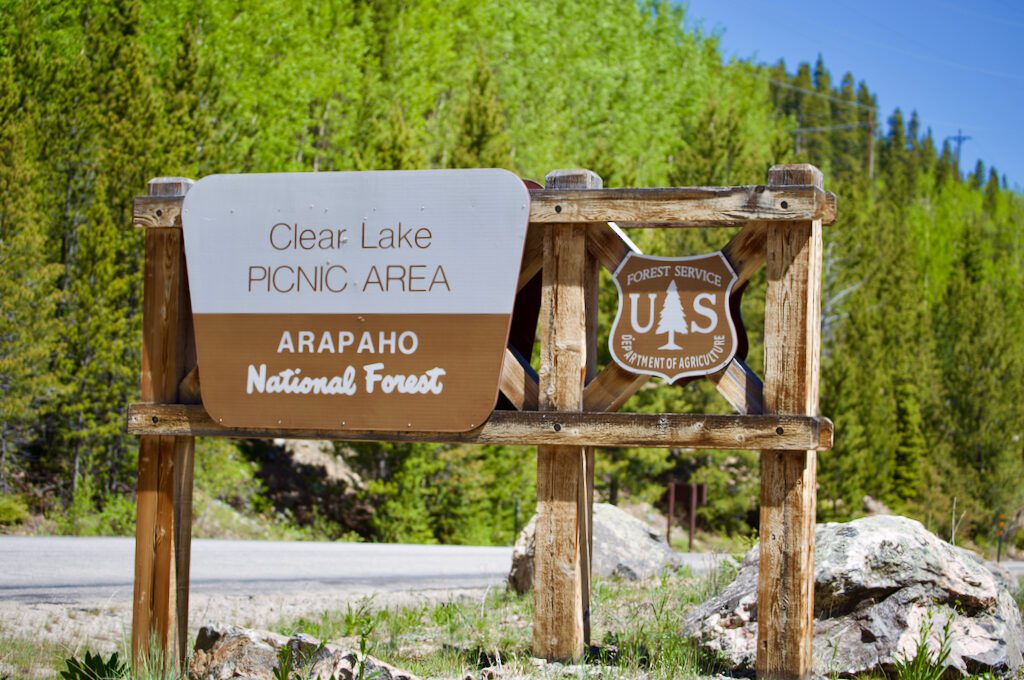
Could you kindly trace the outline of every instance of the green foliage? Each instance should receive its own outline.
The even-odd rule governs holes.
[[[312,668],[325,646],[322,641],[318,646],[310,648],[299,647],[288,644],[281,647],[277,653],[277,662],[272,671],[273,680],[305,680],[312,677]]]
[[[27,504],[20,495],[0,493],[0,526],[7,526],[20,524],[29,518],[29,510]]]
[[[533,598],[502,589],[490,590],[481,602],[463,598],[413,606],[375,607],[369,598],[343,610],[326,612],[316,620],[301,619],[280,625],[277,631],[289,635],[301,632],[323,641],[357,637],[361,655],[373,654],[422,677],[463,677],[500,664],[505,674],[517,677],[537,677],[538,671],[531,661],[532,654],[529,622],[532,618]],[[586,662],[603,667],[586,669],[603,677],[669,679],[714,675],[725,666],[699,652],[693,643],[679,635],[682,621],[690,607],[719,592],[735,575],[735,568],[724,567],[697,578],[687,573],[665,574],[658,583],[596,580],[593,586],[593,640]]]
[[[109,658],[105,660],[98,654],[87,651],[82,659],[75,657],[65,660],[66,668],[60,672],[60,677],[64,680],[126,680],[131,677],[131,671],[127,663],[118,658],[118,654],[114,651]]]
[[[52,513],[51,517],[54,521],[58,533],[64,535],[89,536],[134,536],[135,528],[136,506],[134,497],[117,494],[101,494],[96,491],[91,477],[83,477],[74,492],[70,503],[65,510]]]
[[[514,542],[517,531],[527,520],[535,502],[535,457],[529,448],[497,446],[477,447],[410,444],[352,444],[357,454],[348,461],[368,481],[366,495],[376,508],[373,518],[375,539],[391,542],[498,545]]]
[[[659,0],[516,4],[453,0],[338,2],[310,6],[290,0],[207,2],[203,0],[84,0],[40,6],[28,0],[0,0],[0,343],[0,493],[18,493],[59,520],[62,532],[124,532],[134,485],[135,443],[123,433],[123,411],[137,396],[143,238],[129,225],[131,201],[154,175],[442,167],[500,166],[536,179],[559,167],[590,167],[610,186],[759,184],[772,163],[812,161],[825,171],[827,187],[840,195],[840,223],[826,229],[821,412],[836,421],[836,449],[820,459],[818,509],[825,520],[859,515],[866,494],[940,529],[955,496],[975,539],[991,542],[991,514],[1024,508],[1024,466],[1016,439],[1024,408],[1024,303],[1024,202],[983,162],[963,178],[948,143],[938,146],[915,112],[881,112],[867,83],[829,73],[825,58],[791,68],[723,60],[716,38],[695,29],[683,6]],[[356,501],[375,511],[367,537],[384,540],[508,544],[534,507],[534,456],[526,447],[359,446],[351,465],[368,484]],[[703,480],[711,491],[702,519],[717,530],[746,536],[756,506],[757,456],[627,448],[597,453],[598,493],[616,502],[627,497],[657,502],[668,478]],[[216,513],[264,516],[276,532],[301,516],[306,536],[343,536],[339,507],[322,513],[273,509],[259,466],[226,443],[207,443],[197,458],[197,501]],[[730,409],[707,382],[642,390],[626,406],[627,410],[724,413]],[[632,235],[644,253],[684,255],[717,250],[731,236],[723,230],[638,230]],[[764,275],[749,283],[741,308],[749,334],[748,365],[761,372]],[[606,273],[600,297],[600,362],[608,362],[606,340],[616,300]]]
[[[269,511],[269,503],[265,497],[265,487],[257,477],[258,465],[246,458],[234,441],[215,438],[199,438],[196,443],[194,470],[196,492],[208,498],[223,502],[237,509],[242,509],[258,514]]]
[[[947,618],[941,632],[938,636],[938,649],[932,650],[929,645],[931,640],[934,623],[932,612],[929,612],[921,627],[912,659],[905,657],[895,661],[896,679],[901,680],[940,680],[946,672],[953,642],[951,631],[954,615],[950,614]]]

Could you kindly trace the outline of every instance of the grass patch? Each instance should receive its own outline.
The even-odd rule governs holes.
[[[0,679],[54,677],[58,668],[63,667],[64,659],[78,651],[69,649],[67,645],[25,637],[13,637],[6,635],[0,635]]]
[[[367,653],[426,678],[461,678],[489,667],[500,668],[506,674],[548,678],[551,669],[541,669],[531,657],[533,595],[520,596],[504,591],[493,591],[481,601],[459,599],[415,607],[379,607],[368,597],[342,611],[328,612],[315,619],[300,619],[278,627],[282,634],[304,633],[346,649],[364,648]],[[573,669],[574,677],[590,677],[655,680],[705,676],[721,670],[716,663],[679,635],[686,612],[730,581],[735,572],[729,566],[708,575],[694,576],[687,571],[653,582],[635,583],[612,580],[596,581],[593,594],[592,644],[582,665]]]

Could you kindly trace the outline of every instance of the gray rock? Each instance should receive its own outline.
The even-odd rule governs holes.
[[[660,532],[647,524],[612,505],[597,502],[594,506],[593,528],[593,575],[601,577],[616,577],[628,580],[637,580],[659,575],[666,569],[677,569],[681,564],[679,556],[668,546]],[[533,560],[535,549],[536,514],[521,532],[514,547],[509,582],[509,587],[521,594],[529,591],[533,584]]]
[[[269,632],[228,626],[206,625],[199,631],[194,652],[189,662],[189,680],[273,680],[273,672],[278,663],[278,653],[286,646],[291,649],[295,666],[307,669],[302,677],[312,680],[353,680],[359,676],[360,663],[365,667],[365,677],[373,677],[377,680],[419,680],[415,676],[368,655],[362,658],[357,652],[340,650],[301,633],[290,638]]]
[[[816,536],[814,673],[820,676],[877,673],[891,675],[896,661],[912,657],[923,625],[932,620],[932,649],[936,648],[938,635],[950,617],[952,646],[948,671],[963,675],[988,671],[1003,672],[1023,667],[1024,632],[1018,607],[1000,577],[987,563],[969,551],[948,544],[926,530],[920,523],[900,516],[874,516],[847,523],[818,525]],[[734,582],[687,617],[682,634],[697,639],[706,651],[720,654],[738,671],[748,672],[754,668],[757,624],[758,545],[747,554]]]

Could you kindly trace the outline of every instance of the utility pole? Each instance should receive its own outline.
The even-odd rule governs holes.
[[[958,128],[958,133],[954,136],[950,136],[946,137],[946,140],[953,140],[956,144],[956,153],[955,151],[956,161],[957,175],[959,178],[961,167],[961,148],[963,143],[973,138],[963,134],[962,129]]]

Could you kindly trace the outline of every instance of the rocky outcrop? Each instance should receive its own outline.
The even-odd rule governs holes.
[[[329,645],[324,645],[312,637],[300,634],[288,638],[274,633],[234,627],[208,625],[200,629],[189,665],[189,680],[227,680],[231,679],[272,680],[282,652],[286,647],[294,669],[302,669],[302,677],[312,680],[353,680],[360,677],[374,678],[378,680],[418,680],[416,676],[385,663],[371,656],[360,656],[357,652],[339,650]]]
[[[612,505],[597,502],[594,506],[593,525],[593,575],[600,577],[618,577],[630,580],[636,580],[659,575],[663,570],[679,568],[679,557],[667,544],[659,531]],[[514,547],[509,582],[509,587],[521,594],[531,590],[533,583],[533,561],[535,549],[535,534],[536,516],[534,516],[522,531]]]
[[[922,627],[931,622],[933,650],[946,622],[951,619],[949,669],[964,675],[990,671],[1008,671],[1023,666],[1024,632],[1019,611],[1001,576],[972,552],[945,543],[915,521],[900,516],[875,516],[847,523],[819,525],[816,536],[814,670],[816,674],[851,676],[867,673],[891,674],[897,661],[913,657]],[[757,621],[758,546],[748,553],[735,580],[719,595],[703,604],[687,617],[683,634],[698,641],[704,650],[722,655],[737,671],[749,672],[754,668]]]

